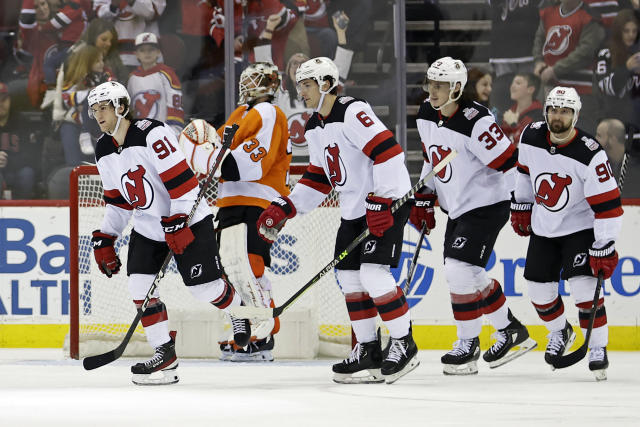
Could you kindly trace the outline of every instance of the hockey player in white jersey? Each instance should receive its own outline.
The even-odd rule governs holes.
[[[479,338],[483,314],[497,330],[494,335],[496,342],[483,354],[483,358],[493,369],[534,348],[536,344],[529,336],[527,329],[510,312],[499,281],[488,277],[485,269],[499,232],[508,220],[510,191],[503,173],[515,166],[517,149],[504,134],[486,107],[461,97],[467,80],[467,71],[462,61],[444,57],[430,65],[422,88],[429,93],[429,98],[420,106],[417,124],[422,143],[424,162],[421,176],[423,177],[453,149],[460,154],[415,195],[416,201],[409,220],[420,229],[425,222],[428,229],[435,227],[434,206],[437,198],[442,209],[449,217],[446,227],[444,248],[445,274],[449,287],[458,340],[454,343],[454,348],[441,358],[445,374],[460,375],[478,373],[477,362],[480,353]]]
[[[511,206],[511,223],[517,235],[530,236],[524,273],[528,286],[528,294],[539,316],[549,331],[545,360],[549,365],[569,349],[575,338],[571,325],[567,322],[561,297],[558,292],[558,279],[568,280],[574,301],[579,311],[579,322],[584,334],[589,322],[598,273],[602,271],[604,279],[610,278],[619,260],[614,245],[621,228],[623,212],[618,188],[605,152],[592,136],[575,127],[582,103],[574,88],[556,87],[547,96],[544,108],[545,122],[534,122],[524,130],[520,140],[515,195],[515,199]],[[608,331],[602,288],[596,310],[593,329],[589,344],[589,368],[599,380],[606,379]]]
[[[130,113],[130,96],[122,84],[111,81],[102,84],[91,90],[88,97],[89,113],[104,133],[98,141],[96,149],[96,163],[103,184],[106,209],[100,229],[93,232],[92,244],[95,258],[101,272],[109,277],[119,272],[121,263],[114,247],[115,240],[120,236],[133,215],[133,229],[130,235],[127,263],[128,287],[134,303],[140,307],[169,250],[173,251],[176,264],[186,286],[195,298],[208,302],[221,309],[242,304],[241,298],[230,284],[221,278],[221,268],[210,209],[203,198],[190,224],[186,224],[188,215],[194,205],[199,189],[198,181],[187,164],[172,130],[164,123],[149,119],[133,119]],[[141,321],[148,341],[156,350],[151,360],[132,366],[133,382],[137,384],[159,384],[176,383],[178,379],[174,337],[169,333],[167,311],[156,290],[143,315]],[[245,319],[234,319],[235,341],[241,345],[247,345],[251,335],[249,321]],[[162,378],[154,379],[150,375],[161,370]]]
[[[389,209],[394,200],[403,196],[411,187],[408,172],[404,163],[404,153],[392,134],[375,115],[368,103],[346,96],[337,96],[338,69],[330,58],[317,57],[303,63],[296,72],[298,91],[308,107],[316,110],[307,122],[305,133],[309,148],[310,163],[306,171],[289,196],[275,199],[258,219],[258,230],[266,240],[273,241],[277,232],[288,218],[311,211],[323,201],[332,188],[340,194],[341,224],[336,237],[335,254],[340,254],[367,226],[372,234],[357,249],[342,260],[336,267],[336,275],[345,296],[347,307],[357,342],[349,358],[333,366],[334,381],[341,383],[366,382],[393,382],[418,366],[417,348],[412,336],[409,309],[404,295],[391,274],[390,267],[397,265],[401,251],[403,231],[409,212],[409,206],[405,205],[392,215]],[[384,361],[380,342],[376,332],[376,317],[378,313],[390,331],[391,341],[388,355]]]

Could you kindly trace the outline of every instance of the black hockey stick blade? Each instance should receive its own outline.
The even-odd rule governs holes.
[[[573,365],[584,358],[588,350],[590,338],[592,332],[601,288],[603,284],[603,273],[601,270],[598,275],[598,279],[594,295],[592,306],[592,311],[590,315],[589,322],[584,343],[579,348],[573,352],[559,357],[553,363],[554,368],[559,369],[565,368]]]
[[[125,350],[142,316],[143,310],[139,309],[138,312],[122,342],[114,349],[105,353],[87,357],[83,359],[83,367],[87,370],[92,370],[111,363],[121,357]]]
[[[357,247],[369,236],[370,232],[367,228],[358,236],[339,254],[332,260],[320,271],[286,301],[281,305],[275,308],[270,308],[239,306],[230,307],[228,310],[231,315],[238,318],[246,318],[258,320],[267,320],[280,315],[303,294],[329,272],[351,252]],[[391,207],[391,213],[394,213],[412,197],[419,190],[451,161],[458,155],[457,150],[452,150],[449,154],[433,167],[432,171],[423,178],[418,181],[405,195],[395,201]]]

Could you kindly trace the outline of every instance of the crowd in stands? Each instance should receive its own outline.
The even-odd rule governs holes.
[[[68,173],[74,166],[93,161],[94,145],[101,132],[87,114],[86,98],[90,89],[107,80],[118,80],[129,88],[135,117],[152,117],[166,122],[178,132],[190,119],[203,118],[217,127],[225,121],[224,26],[230,15],[221,0],[9,0],[3,3],[0,33],[0,198],[27,199],[65,197]],[[619,146],[634,158],[640,149],[640,45],[637,38],[640,21],[639,0],[560,0],[526,1],[490,0],[492,26],[489,67],[469,69],[467,96],[489,107],[515,145],[525,126],[544,117],[541,102],[550,88],[559,85],[575,87],[580,93],[583,105],[578,126],[597,136],[609,155],[613,168],[620,167]],[[305,163],[304,124],[311,113],[298,98],[294,85],[296,68],[308,58],[318,56],[332,57],[339,68],[343,93],[348,93],[349,71],[354,55],[362,55],[372,28],[372,2],[364,0],[235,0],[233,13],[236,78],[248,62],[268,60],[280,68],[283,82],[276,101],[288,117],[295,162]],[[640,197],[630,184],[623,193],[623,197]]]

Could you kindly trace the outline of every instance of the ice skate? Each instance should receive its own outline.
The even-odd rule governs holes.
[[[443,356],[442,355],[441,361],[443,364],[443,373],[446,375],[469,375],[478,373],[477,362],[480,356],[479,339],[480,338],[476,337],[471,339],[458,339],[454,344],[454,348]]]
[[[527,352],[537,347],[537,343],[529,337],[528,329],[513,317],[511,321],[507,327],[497,330],[493,335],[496,341],[483,355],[484,361],[489,363],[490,368],[495,368],[505,364],[512,360],[521,356]]]
[[[345,384],[370,383],[383,383],[385,380],[381,373],[382,357],[382,351],[379,337],[377,340],[365,343],[356,343],[355,347],[353,348],[349,357],[341,362],[333,365],[332,369],[334,373],[334,382]]]
[[[224,342],[219,342],[221,354],[219,360],[222,361],[231,361],[232,356],[235,352],[235,350],[233,346],[233,343],[229,341],[222,341]]]
[[[606,370],[609,365],[606,347],[596,347],[590,348],[589,357],[589,368],[593,373],[597,381],[602,381],[607,380],[607,375]]]
[[[555,370],[553,363],[556,359],[564,355],[570,348],[575,340],[576,337],[570,324],[566,321],[565,327],[561,330],[552,332],[548,335],[549,341],[544,355],[545,360],[551,367],[552,371]]]
[[[233,332],[234,341],[237,347],[245,347],[249,343],[251,335],[251,330],[250,321],[247,319],[241,319],[230,315]]]
[[[244,348],[239,349],[232,353],[230,360],[233,362],[270,362],[274,360],[272,353],[274,346],[274,338],[272,334],[264,339],[250,341],[248,345]]]
[[[412,336],[410,328],[409,334],[401,338],[390,338],[390,344],[388,354],[386,358],[382,363],[381,372],[384,377],[387,384],[391,384],[416,368],[420,363],[416,356],[418,350]]]
[[[163,385],[176,383],[180,380],[177,371],[178,363],[175,351],[175,342],[172,336],[170,341],[156,348],[153,356],[148,361],[139,363],[131,367],[132,377],[132,382],[137,385]]]

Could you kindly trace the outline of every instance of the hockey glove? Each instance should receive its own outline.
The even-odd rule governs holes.
[[[611,277],[618,263],[618,254],[614,247],[614,242],[612,241],[603,247],[604,248],[597,249],[592,246],[589,250],[590,264],[591,269],[594,276],[598,275],[599,271],[603,271],[603,277],[605,280]]]
[[[165,240],[170,249],[176,254],[182,254],[186,248],[195,238],[187,223],[188,216],[185,214],[176,214],[169,217],[162,216],[161,224],[165,233]]]
[[[296,208],[288,197],[282,196],[273,201],[261,214],[256,223],[259,236],[268,243],[274,243],[278,233],[282,228],[287,219],[293,218],[297,213]]]
[[[391,213],[391,209],[392,199],[376,196],[371,192],[366,199],[365,203],[366,209],[366,219],[367,225],[372,235],[379,237],[383,235],[386,230],[393,226],[394,219]]]
[[[519,203],[512,200],[511,205],[511,224],[514,230],[518,235],[523,236],[529,236],[532,230],[531,225],[532,203]]]
[[[95,230],[92,234],[92,246],[94,250],[94,256],[101,272],[111,278],[113,274],[117,274],[119,271],[121,266],[121,262],[115,251],[114,244],[117,237],[112,235],[103,233],[99,230]]]
[[[431,230],[435,228],[436,224],[434,207],[438,196],[434,194],[427,194],[415,193],[415,202],[411,209],[409,220],[416,228],[421,229],[423,222],[426,224],[427,229],[427,233]]]

